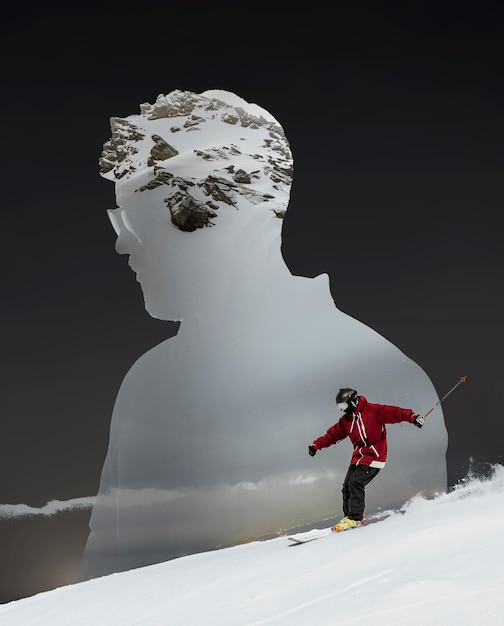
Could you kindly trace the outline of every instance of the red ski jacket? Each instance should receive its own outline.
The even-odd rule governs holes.
[[[320,449],[329,447],[348,437],[354,446],[350,464],[384,468],[387,457],[387,441],[386,424],[405,422],[412,423],[416,414],[412,410],[394,406],[369,403],[364,396],[359,396],[357,408],[352,414],[344,414],[335,425],[329,428],[326,434],[314,440],[312,444],[316,449]]]

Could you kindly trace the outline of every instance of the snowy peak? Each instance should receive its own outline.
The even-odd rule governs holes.
[[[140,106],[140,114],[124,118],[112,117],[110,121],[112,136],[104,145],[99,162],[101,175],[122,185],[129,181],[127,193],[150,191],[162,186],[165,202],[170,211],[173,224],[179,229],[189,231],[213,225],[219,209],[224,205],[240,208],[271,202],[271,209],[277,217],[283,217],[287,206],[293,174],[293,162],[289,145],[282,127],[273,117],[256,105],[251,105],[231,92],[215,90],[199,94],[187,91],[176,90],[166,95],[159,95],[154,104],[145,103]]]
[[[232,124],[240,123],[241,127],[247,127],[255,124],[258,127],[267,124],[277,124],[273,117],[268,120],[260,113],[255,115],[243,108],[242,103],[247,106],[246,101],[238,98],[229,100],[225,96],[231,92],[219,91],[211,91],[205,92],[206,95],[198,94],[188,91],[176,90],[166,95],[160,94],[154,104],[145,103],[140,106],[141,114],[151,119],[171,118],[184,116],[189,118],[185,124],[188,128],[206,120],[208,112],[217,114],[226,122]],[[212,114],[210,118],[216,116]],[[234,100],[235,104],[230,103]]]

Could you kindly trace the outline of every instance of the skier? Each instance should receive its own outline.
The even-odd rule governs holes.
[[[336,397],[336,405],[345,414],[326,433],[312,442],[308,447],[310,456],[315,456],[317,451],[331,446],[348,437],[354,446],[349,468],[345,477],[342,490],[344,518],[331,529],[337,532],[360,526],[364,523],[365,497],[365,488],[377,475],[385,465],[387,454],[387,441],[386,424],[409,422],[420,428],[424,425],[425,418],[409,409],[394,406],[371,403],[362,395],[358,395],[356,390],[349,388],[341,388]]]

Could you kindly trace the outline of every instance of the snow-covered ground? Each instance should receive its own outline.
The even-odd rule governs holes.
[[[399,511],[386,512],[380,522],[370,518],[365,526],[298,546],[291,546],[286,536],[189,556],[60,588],[0,606],[0,623],[4,626],[181,626],[249,626],[267,624],[274,626],[378,625],[455,626],[502,625],[504,618],[504,537],[502,517],[504,510],[504,466],[497,466],[488,480],[468,480],[456,489],[432,499],[415,497]]]

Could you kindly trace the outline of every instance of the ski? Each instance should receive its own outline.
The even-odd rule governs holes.
[[[329,529],[328,529],[318,533],[308,533],[289,536],[287,538],[291,543],[289,544],[290,546],[299,545],[306,543],[329,536],[333,532]]]
[[[316,529],[304,533],[300,533],[285,537],[291,542],[289,545],[300,545],[335,534],[339,534],[348,530],[352,530],[382,521],[394,514],[404,514],[403,510],[392,510],[376,513],[365,519],[365,523],[349,528],[342,528],[339,530],[336,529],[338,525],[323,529]]]

